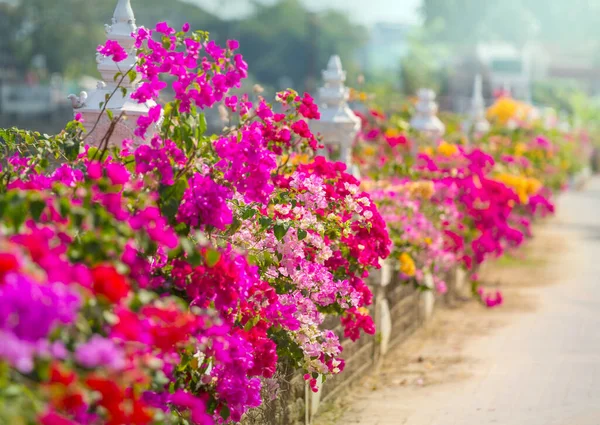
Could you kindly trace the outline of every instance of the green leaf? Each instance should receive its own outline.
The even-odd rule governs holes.
[[[307,231],[303,229],[298,229],[298,233],[297,231],[298,236],[298,240],[301,241],[305,239],[307,235]]]
[[[134,82],[137,77],[137,72],[132,69],[128,71],[127,75],[129,78],[130,83]]]
[[[112,121],[114,117],[114,115],[112,111],[113,110],[107,109],[106,108],[106,113],[110,121]]]
[[[270,227],[273,222],[273,220],[268,217],[261,217],[259,220],[259,224],[261,225],[261,229],[264,230],[265,230],[269,227]]]
[[[280,224],[276,224],[278,225],[275,225],[273,230],[276,237],[280,242],[283,238],[284,238],[287,233],[289,229],[289,225]]]
[[[0,219],[3,217],[7,210],[7,203],[5,199],[1,199],[3,200],[0,200]]]
[[[60,198],[59,203],[59,212],[62,217],[66,217],[70,209],[70,206],[69,201],[65,198]]]
[[[230,416],[230,410],[227,405],[223,405],[220,412],[221,417],[226,421]]]
[[[227,235],[233,235],[240,229],[242,225],[242,221],[240,220],[236,217],[234,217],[232,222],[227,231]]]
[[[98,152],[98,148],[96,147],[90,147],[88,150],[88,159],[92,159],[96,154]]]
[[[185,179],[180,179],[172,186],[163,185],[159,188],[160,200],[160,207],[161,211],[170,221],[174,220],[182,201],[183,195],[187,187],[187,183]]]
[[[215,250],[209,249],[206,253],[206,260],[207,264],[209,267],[213,267],[217,264],[221,257],[221,253],[220,252]]]
[[[41,200],[33,200],[35,201],[31,201],[30,206],[31,214],[32,216],[35,221],[39,221],[41,215],[46,206],[45,202]]]
[[[197,249],[196,249],[188,255],[187,260],[189,264],[193,267],[197,267],[201,265],[203,262],[203,258],[201,254],[199,253]]]
[[[204,134],[206,132],[207,128],[207,121],[204,113],[201,113],[198,117],[198,125],[200,134]]]
[[[76,159],[79,154],[80,150],[80,140],[79,140],[67,139],[62,146],[64,154],[68,160],[73,161]]]
[[[241,217],[245,220],[252,218],[256,213],[257,211],[253,209],[248,209],[244,211]]]

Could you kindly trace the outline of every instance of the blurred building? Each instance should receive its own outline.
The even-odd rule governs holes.
[[[366,74],[379,76],[383,74],[387,74],[395,81],[397,81],[400,73],[401,59],[407,55],[409,51],[409,35],[414,28],[414,25],[398,23],[375,23],[370,30],[370,38],[363,50],[361,56],[363,71]]]
[[[542,84],[548,87],[559,86],[576,87],[591,95],[600,95],[600,67],[595,64],[593,52],[582,46],[574,46],[567,49],[563,47],[535,42],[530,42],[519,48],[507,43],[479,43],[471,53],[456,58],[448,68],[452,70],[449,76],[448,87],[440,101],[442,108],[464,113],[468,107],[475,75],[480,74],[483,78],[483,92],[487,104],[491,103],[496,92],[504,90],[509,91],[514,98],[535,104],[535,89]]]
[[[527,46],[523,48],[518,48],[512,45],[505,43],[480,43],[476,49],[476,56],[480,63],[488,70],[489,82],[492,92],[503,90],[508,90],[514,98],[530,102],[532,97],[533,65],[533,59],[532,50]]]
[[[544,48],[550,60],[544,70],[543,79],[547,81],[558,81],[577,85],[581,89],[591,95],[600,95],[600,67],[597,62],[596,52],[593,47],[582,45],[576,46],[572,46],[568,49],[555,45],[545,45]]]

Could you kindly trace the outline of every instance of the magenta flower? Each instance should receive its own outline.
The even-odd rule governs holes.
[[[107,40],[105,44],[98,47],[97,51],[104,56],[109,57],[115,62],[120,62],[127,59],[128,55],[121,45],[117,41],[113,40]]]
[[[101,367],[105,367],[112,370],[122,370],[125,366],[125,357],[123,351],[115,345],[113,341],[104,338],[98,335],[94,335],[88,342],[78,345],[75,351],[75,360],[81,365],[89,369]]]
[[[182,202],[177,217],[178,221],[188,224],[190,227],[203,229],[208,225],[212,226],[223,231],[232,222],[233,218],[232,212],[230,208],[227,204],[227,200],[231,198],[231,190],[216,183],[209,177],[197,173],[189,179],[189,187],[184,194]]]

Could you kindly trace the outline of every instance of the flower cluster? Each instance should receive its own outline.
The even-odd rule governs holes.
[[[447,289],[443,277],[458,265],[472,271],[474,294],[488,307],[498,306],[503,300],[501,294],[485,295],[478,289],[477,270],[487,259],[496,257],[521,245],[531,234],[532,219],[554,212],[551,194],[562,187],[577,162],[576,151],[581,158],[581,143],[554,131],[549,132],[534,124],[535,110],[504,95],[488,112],[497,124],[489,135],[480,136],[474,146],[465,146],[466,139],[451,133],[448,140],[457,139],[461,144],[441,140],[432,144],[428,142],[416,154],[415,141],[425,142],[409,129],[406,110],[388,115],[375,108],[359,115],[362,121],[362,131],[355,146],[355,157],[362,174],[373,180],[362,182],[378,205],[387,225],[394,245],[392,257],[397,260],[397,269],[401,279],[419,286],[436,287],[441,293]]]
[[[357,339],[361,332],[374,334],[374,324],[366,309],[373,299],[364,278],[391,250],[386,225],[371,197],[360,189],[360,182],[346,172],[344,166],[314,155],[319,144],[307,123],[321,115],[311,96],[288,90],[277,95],[278,112],[263,98],[254,103],[229,94],[247,75],[247,67],[232,40],[224,48],[185,25],[179,32],[162,22],[152,29],[139,28],[134,35],[138,58],[130,79],[141,82],[130,95],[133,100],[156,105],[137,121],[136,137],[148,137],[140,147],[128,139],[116,145],[83,146],[81,122],[74,120],[60,136],[42,140],[20,131],[6,131],[1,135],[16,152],[8,158],[0,187],[3,221],[0,244],[0,408],[10,390],[15,409],[0,409],[0,422],[56,424],[205,424],[238,422],[247,410],[262,404],[263,385],[274,377],[280,364],[291,365],[304,373],[314,390],[318,377],[340,373],[344,367],[338,335],[323,326],[326,316],[338,316],[347,337]],[[221,135],[208,135],[202,110],[223,104],[235,115]],[[99,47],[99,52],[119,62],[124,58],[118,42]],[[31,144],[31,152],[18,153],[21,140]],[[161,105],[158,98],[171,92],[173,101]]]

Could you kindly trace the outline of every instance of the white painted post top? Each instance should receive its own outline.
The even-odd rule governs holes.
[[[87,137],[86,142],[92,145],[99,143],[109,128],[110,122],[105,113],[100,116],[104,107],[110,110],[115,118],[123,114],[124,118],[116,127],[111,139],[112,144],[121,144],[124,139],[130,139],[139,144],[144,142],[134,135],[138,116],[148,114],[149,108],[156,104],[152,101],[141,104],[129,97],[137,85],[137,81],[131,82],[127,76],[122,81],[121,86],[127,88],[127,93],[124,97],[122,91],[116,88],[120,78],[115,81],[115,76],[118,72],[125,74],[134,67],[137,60],[133,34],[137,29],[135,19],[130,0],[118,0],[113,16],[111,25],[105,25],[106,39],[118,42],[129,55],[126,59],[118,63],[110,58],[97,53],[96,57],[97,67],[102,79],[98,82],[95,90],[90,93],[81,92],[79,96],[69,95],[75,113],[80,113],[84,120],[84,126],[89,133],[98,121],[95,131]],[[149,128],[147,139],[152,136],[153,128]],[[107,95],[112,96],[106,105],[104,105]]]
[[[349,90],[345,85],[346,73],[343,69],[340,57],[334,54],[330,59],[326,70],[322,72],[324,84],[319,90],[318,101],[321,115],[321,119],[312,123],[312,128],[315,133],[320,133],[323,137],[324,146],[336,147],[339,149],[340,160],[344,162],[351,168],[351,151],[354,140],[360,129],[361,121],[348,106]],[[326,151],[321,153],[326,155]]]
[[[410,123],[411,127],[429,137],[435,139],[442,137],[445,132],[445,126],[437,116],[438,106],[435,101],[436,95],[434,91],[430,89],[421,89],[417,92],[418,99],[415,113]]]
[[[471,102],[471,107],[467,124],[469,130],[478,135],[488,133],[490,129],[490,125],[486,118],[486,109],[485,100],[483,96],[482,78],[480,74],[477,74],[474,81],[474,87]]]

